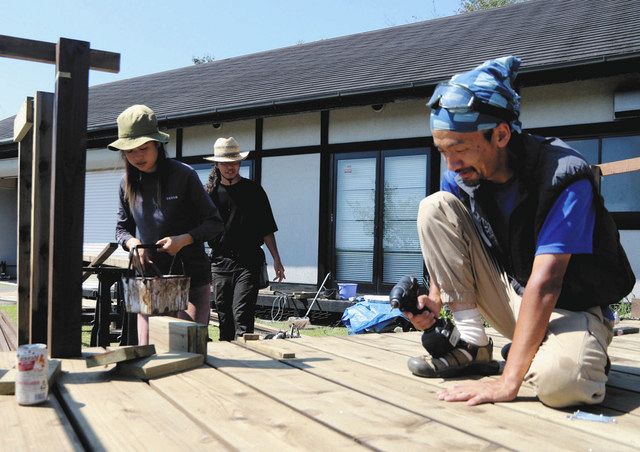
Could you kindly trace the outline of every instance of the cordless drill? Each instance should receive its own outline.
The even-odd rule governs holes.
[[[449,319],[445,318],[437,318],[435,324],[423,332],[422,339],[422,344],[429,354],[434,358],[439,358],[444,356],[452,350],[456,345],[460,337],[458,331]],[[389,295],[390,303],[393,308],[398,308],[404,312],[409,312],[414,315],[418,315],[428,309],[426,307],[418,308],[417,302],[419,287],[417,279],[407,276],[403,276],[397,284],[392,289]],[[439,312],[433,314],[439,317]]]
[[[394,308],[398,308],[404,312],[409,312],[414,315],[418,315],[426,310],[426,308],[418,309],[417,302],[419,286],[416,278],[414,278],[407,276],[403,276],[397,284],[392,289],[389,296],[391,306]]]

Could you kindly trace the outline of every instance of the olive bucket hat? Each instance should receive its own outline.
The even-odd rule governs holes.
[[[133,105],[122,112],[117,118],[118,134],[118,139],[108,145],[108,149],[116,151],[134,149],[149,141],[156,141],[165,144],[169,142],[170,136],[163,132],[159,131],[155,113],[148,107],[144,105]]]
[[[214,144],[214,155],[210,157],[205,157],[206,160],[217,162],[232,162],[244,160],[248,155],[250,151],[240,152],[240,146],[234,137],[230,137],[228,138],[218,138]]]

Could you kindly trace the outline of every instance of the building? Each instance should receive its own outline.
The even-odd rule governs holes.
[[[248,55],[90,87],[84,243],[104,243],[113,239],[117,201],[117,188],[123,167],[118,154],[105,149],[116,133],[115,118],[124,108],[140,102],[155,109],[162,127],[171,134],[170,155],[194,166],[205,181],[211,167],[202,157],[211,154],[215,138],[234,136],[244,150],[253,150],[242,168],[243,175],[259,180],[268,192],[280,230],[277,235],[289,283],[318,284],[330,270],[335,281],[358,281],[361,291],[384,293],[403,274],[421,274],[422,265],[415,227],[416,206],[422,197],[438,189],[442,163],[438,153],[432,149],[426,101],[436,84],[485,60],[510,54],[520,56],[524,62],[517,81],[522,97],[522,123],[527,131],[564,138],[595,164],[640,156],[640,2],[629,0],[536,0],[498,9],[469,13]],[[640,276],[640,173],[613,176],[602,181],[602,193],[621,230],[622,241],[636,274]],[[0,121],[0,225],[0,259],[15,265],[17,147],[11,140],[13,117]]]

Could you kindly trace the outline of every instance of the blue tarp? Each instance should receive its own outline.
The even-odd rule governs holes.
[[[345,309],[342,318],[342,322],[346,327],[349,334],[358,334],[366,332],[381,332],[391,324],[397,324],[399,320],[401,323],[408,322],[399,309],[395,308],[392,309],[389,303],[382,303],[370,302],[365,300],[357,303]]]

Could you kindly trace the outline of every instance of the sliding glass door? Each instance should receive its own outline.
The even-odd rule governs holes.
[[[336,280],[358,282],[363,290],[383,292],[406,274],[421,279],[423,266],[416,226],[418,204],[427,194],[429,167],[429,157],[427,149],[415,149],[349,154],[336,154],[334,160],[334,209],[332,217],[334,228],[334,259]]]

